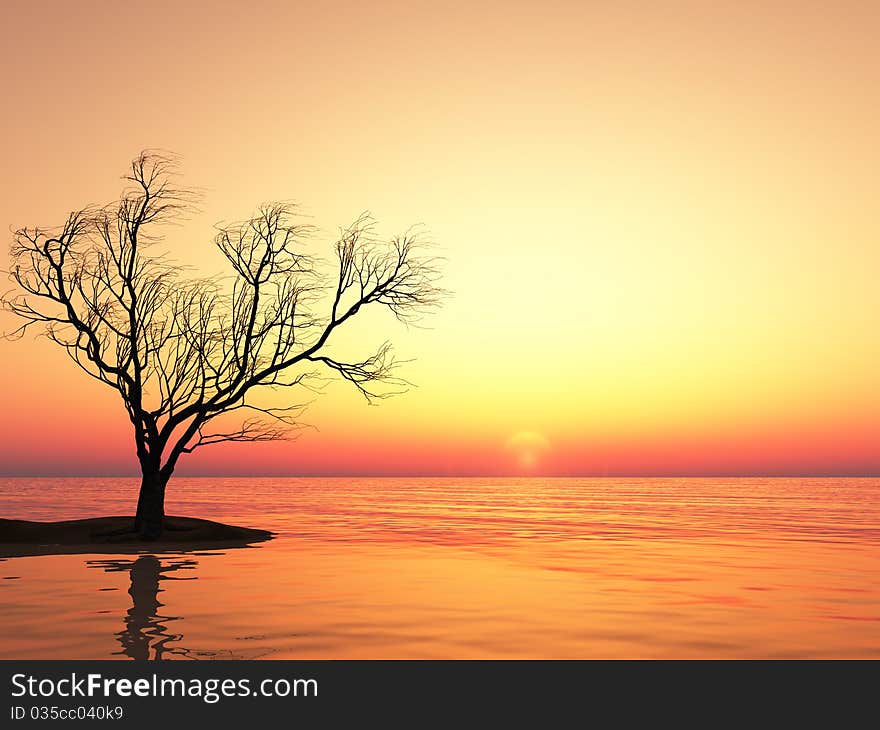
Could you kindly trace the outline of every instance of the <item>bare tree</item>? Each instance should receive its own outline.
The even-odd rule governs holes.
[[[163,529],[165,488],[181,456],[209,444],[275,440],[288,436],[304,406],[301,402],[281,408],[266,406],[256,394],[273,389],[306,387],[323,372],[343,377],[369,399],[390,394],[381,384],[395,383],[396,362],[387,344],[360,361],[346,361],[329,355],[327,346],[333,334],[366,307],[386,307],[402,322],[411,322],[440,302],[437,259],[427,254],[417,236],[408,233],[382,243],[373,235],[372,220],[365,215],[341,233],[335,247],[337,274],[325,279],[304,244],[314,231],[297,221],[290,204],[266,204],[246,222],[219,226],[214,242],[232,267],[232,280],[183,278],[180,268],[156,249],[159,225],[179,220],[192,209],[197,196],[176,184],[176,163],[172,156],[147,150],[133,161],[121,199],[107,207],[73,211],[60,229],[23,228],[13,234],[11,276],[17,289],[3,297],[5,308],[24,320],[14,336],[36,327],[61,348],[90,376],[119,392],[132,426],[142,476],[134,527],[145,538],[156,538]],[[222,415],[241,412],[235,427],[223,426]]]

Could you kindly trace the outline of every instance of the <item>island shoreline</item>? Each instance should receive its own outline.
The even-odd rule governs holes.
[[[267,530],[231,525],[203,519],[179,516],[165,516],[163,533],[157,539],[147,540],[133,530],[134,516],[106,516],[100,517],[50,522],[8,519],[0,519],[0,557],[16,557],[46,555],[119,552],[171,552],[245,547],[273,539],[275,534]]]

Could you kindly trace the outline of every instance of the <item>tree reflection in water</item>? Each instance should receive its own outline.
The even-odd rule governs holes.
[[[175,580],[196,580],[195,576],[173,576],[167,574],[187,570],[194,570],[199,561],[187,558],[169,560],[164,564],[153,555],[141,555],[135,560],[87,560],[88,567],[101,568],[108,572],[128,571],[131,581],[129,591],[133,603],[124,617],[124,627],[116,636],[123,649],[116,654],[123,654],[133,659],[140,660],[190,657],[191,651],[180,644],[184,635],[169,632],[168,623],[177,621],[182,617],[166,616],[159,612],[164,604],[159,601],[160,581]]]

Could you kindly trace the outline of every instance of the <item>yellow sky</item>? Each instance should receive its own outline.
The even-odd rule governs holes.
[[[352,349],[391,337],[403,357],[418,357],[406,373],[420,388],[372,409],[340,385],[315,404],[307,420],[320,428],[293,445],[244,447],[200,457],[197,467],[266,471],[518,471],[506,445],[517,432],[535,432],[548,441],[535,468],[554,473],[682,471],[861,471],[879,466],[877,362],[880,353],[877,202],[880,10],[876,3],[320,3],[152,3],[147,6],[11,2],[3,10],[0,220],[7,227],[60,222],[72,207],[113,199],[128,160],[146,146],[180,153],[186,182],[206,189],[202,214],[171,234],[169,245],[180,259],[213,274],[223,264],[210,247],[213,222],[244,217],[262,200],[295,198],[327,236],[369,208],[388,234],[422,222],[448,259],[446,284],[455,294],[426,330],[405,332],[382,317],[367,317],[347,343]],[[0,343],[0,398],[28,415],[3,423],[1,456],[6,474],[45,469],[32,444],[42,442],[58,471],[121,469],[131,455],[125,417],[117,403],[43,342]],[[106,438],[110,450],[68,442],[71,427]]]

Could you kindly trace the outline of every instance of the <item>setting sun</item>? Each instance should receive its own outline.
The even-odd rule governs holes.
[[[550,445],[546,437],[536,431],[520,431],[510,436],[505,445],[507,449],[515,455],[517,462],[521,467],[530,468],[537,466],[542,455],[549,449]]]

